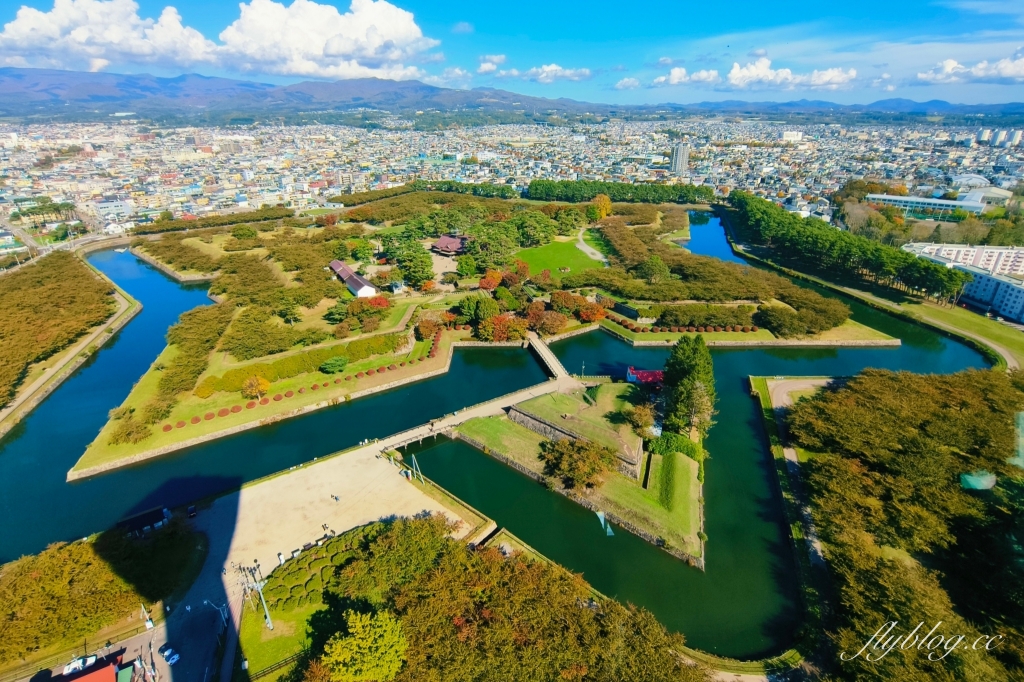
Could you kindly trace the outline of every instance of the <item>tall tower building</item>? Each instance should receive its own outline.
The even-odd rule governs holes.
[[[683,175],[688,169],[689,153],[690,149],[688,144],[680,142],[672,150],[670,162],[670,171],[676,175]]]

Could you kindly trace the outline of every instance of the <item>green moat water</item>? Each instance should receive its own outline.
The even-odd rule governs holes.
[[[607,538],[593,514],[461,443],[441,442],[420,456],[425,473],[554,560],[583,575],[601,592],[649,608],[669,627],[685,633],[691,645],[723,655],[746,657],[772,653],[788,645],[798,619],[792,563],[758,413],[745,381],[748,375],[850,375],[868,366],[938,374],[986,365],[979,353],[955,341],[855,303],[854,318],[904,340],[903,347],[888,349],[782,349],[720,350],[714,352],[720,415],[706,443],[710,456],[706,481],[707,571],[702,573],[624,531]],[[237,488],[240,484],[373,438],[387,435],[461,408],[543,381],[545,374],[528,352],[515,349],[462,349],[455,354],[449,374],[199,446],[131,468],[75,484],[65,484],[65,474],[105,422],[107,412],[119,404],[163,347],[165,330],[185,310],[207,303],[204,288],[179,285],[130,255],[106,251],[90,255],[90,261],[145,305],[143,312],[0,442],[0,562],[43,549],[50,542],[73,539],[109,527],[125,516],[161,506],[176,505]],[[663,366],[667,348],[634,348],[598,331],[552,345],[568,371],[578,371],[585,361],[588,374],[623,375],[628,365],[650,368]],[[710,252],[722,247],[721,227],[715,221],[692,229]]]

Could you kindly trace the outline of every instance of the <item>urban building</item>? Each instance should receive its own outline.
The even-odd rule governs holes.
[[[987,208],[984,203],[973,201],[948,200],[913,196],[899,196],[876,194],[867,194],[866,202],[871,203],[894,206],[908,212],[915,212],[929,210],[940,214],[951,213],[955,210],[961,210],[979,215]]]
[[[1024,280],[991,272],[974,266],[953,261],[942,256],[919,253],[919,257],[926,258],[934,262],[969,273],[973,278],[964,288],[961,300],[999,316],[1024,323]]]
[[[670,170],[673,175],[678,176],[682,176],[687,172],[689,165],[689,159],[690,149],[688,144],[680,142],[673,147],[670,162]]]
[[[914,242],[903,245],[902,250],[921,256],[934,256],[947,261],[971,266],[993,274],[1024,276],[1024,247],[991,246],[956,244],[938,244]]]

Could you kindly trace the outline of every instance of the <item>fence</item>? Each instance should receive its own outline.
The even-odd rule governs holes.
[[[256,680],[266,676],[298,661],[303,656],[305,652],[299,652],[277,662],[269,666],[249,675],[249,680]]]

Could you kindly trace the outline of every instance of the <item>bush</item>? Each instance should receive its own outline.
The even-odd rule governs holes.
[[[668,511],[672,511],[674,507],[675,485],[677,460],[675,451],[662,455],[662,462],[659,471],[659,483],[658,496],[660,504]]]
[[[343,371],[347,367],[348,359],[343,356],[335,356],[325,361],[320,367],[320,371],[326,374],[334,374]]]

